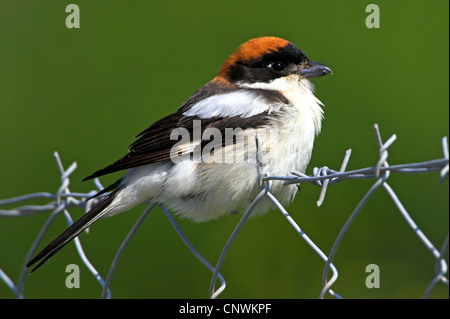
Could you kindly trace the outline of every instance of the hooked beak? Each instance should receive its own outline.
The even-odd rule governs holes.
[[[332,70],[323,64],[317,62],[313,62],[311,61],[309,62],[308,62],[305,68],[303,68],[296,72],[298,74],[303,78],[309,79],[310,78],[315,78],[323,76],[327,74],[333,74]]]

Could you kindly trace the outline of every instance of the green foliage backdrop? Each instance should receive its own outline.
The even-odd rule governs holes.
[[[390,150],[389,164],[410,163],[441,157],[440,138],[449,131],[449,32],[448,1],[377,1],[381,15],[381,29],[367,29],[365,23],[367,1],[99,1],[24,1],[2,0],[0,4],[0,199],[41,191],[55,192],[60,183],[52,152],[58,150],[66,167],[76,160],[78,167],[71,180],[71,190],[85,192],[94,188],[92,182],[80,183],[83,177],[124,155],[134,136],[154,121],[178,108],[195,90],[215,76],[222,62],[241,43],[253,37],[268,35],[283,37],[297,45],[312,59],[330,66],[335,74],[315,80],[317,96],[326,104],[323,130],[316,142],[308,173],[317,165],[338,169],[347,147],[353,150],[348,170],[371,166],[378,160],[372,125],[377,122],[385,139],[395,133],[399,137]],[[340,276],[333,288],[346,298],[420,298],[434,274],[434,259],[406,224],[385,192],[380,190],[373,197],[347,233],[334,260]],[[319,291],[323,261],[297,236],[278,211],[250,219],[232,245],[221,271],[227,282],[223,298],[317,298]],[[207,298],[210,274],[186,249],[161,212],[155,209],[148,217],[123,254],[110,285],[114,298]],[[323,207],[315,207],[319,189],[308,183],[288,210],[306,233],[327,254],[341,226],[373,181],[348,181],[329,188]],[[448,232],[448,180],[439,186],[437,174],[390,176],[390,183],[417,223],[436,245],[440,245]],[[27,298],[98,298],[102,290],[89,272],[81,267],[81,289],[65,288],[66,264],[81,263],[71,243],[41,269],[27,279],[24,293]],[[0,267],[16,281],[26,253],[48,215],[43,214],[22,218],[0,218]],[[140,206],[131,212],[98,222],[81,239],[88,256],[104,277],[118,247],[144,208]],[[226,240],[239,220],[238,215],[204,224],[196,224],[178,219],[180,226],[194,245],[210,262],[215,263]],[[381,272],[381,289],[365,288],[365,266],[372,263],[379,264]],[[65,8],[70,3],[78,4],[81,11],[81,29],[67,29]],[[60,216],[45,237],[41,247],[65,228],[65,221]],[[448,287],[438,286],[430,297],[448,299]],[[10,298],[14,295],[0,282],[0,298]],[[114,181],[118,175],[101,178],[104,185]],[[71,213],[77,219],[82,212],[75,209]]]

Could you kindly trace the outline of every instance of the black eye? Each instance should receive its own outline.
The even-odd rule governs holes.
[[[271,64],[271,68],[275,71],[279,72],[284,70],[285,69],[285,65],[284,64],[280,62],[276,62],[276,63]]]

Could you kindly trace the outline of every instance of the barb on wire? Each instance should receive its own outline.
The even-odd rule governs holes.
[[[209,291],[211,299],[215,299],[218,295],[218,291],[214,292],[214,287],[217,275],[219,271],[232,242],[237,235],[257,204],[263,197],[267,196],[274,204],[290,224],[314,251],[325,261],[327,261],[327,257],[301,229],[279,202],[269,191],[271,184],[270,179],[264,183],[264,174],[261,173],[261,162],[259,158],[259,143],[257,135],[255,135],[256,155],[257,164],[256,166],[259,186],[261,190],[260,192],[249,206],[239,222],[228,239],[220,255],[213,274],[210,284]],[[330,264],[333,272],[333,276],[330,282],[337,280],[338,274],[337,270],[333,264]],[[327,293],[336,298],[342,299],[339,295],[329,288]],[[342,167],[345,169],[346,164]]]
[[[290,176],[271,176],[269,171],[262,174],[263,165],[259,160],[259,141],[255,135],[257,157],[257,176],[260,190],[253,200],[228,238],[214,267],[196,250],[183,233],[168,210],[160,203],[150,204],[140,216],[118,249],[112,261],[105,282],[88,259],[78,238],[75,239],[75,245],[80,258],[102,287],[101,298],[111,298],[110,285],[114,271],[123,252],[131,239],[151,210],[157,205],[162,210],[181,239],[194,256],[212,273],[209,289],[209,297],[213,299],[218,297],[226,287],[225,279],[220,275],[220,270],[233,241],[260,200],[267,197],[282,214],[299,235],[325,263],[322,272],[320,298],[324,298],[328,294],[336,299],[342,297],[330,288],[338,278],[338,269],[332,262],[347,230],[375,191],[382,188],[386,191],[402,216],[417,237],[436,260],[434,276],[426,288],[423,298],[428,298],[434,288],[439,282],[449,286],[447,261],[443,257],[449,246],[449,236],[446,237],[439,251],[433,244],[415,222],[387,181],[390,175],[394,173],[412,174],[439,171],[439,183],[443,182],[449,176],[449,154],[447,137],[442,138],[441,143],[443,158],[416,163],[390,165],[387,161],[389,155],[388,150],[397,138],[393,135],[383,143],[378,125],[373,126],[378,151],[378,159],[374,166],[348,171],[346,170],[351,154],[351,150],[347,150],[338,172],[325,166],[313,169],[313,175],[308,175],[294,170]],[[323,204],[329,186],[350,179],[374,179],[375,181],[351,213],[337,235],[327,256],[305,233],[270,191],[272,181],[282,181],[286,185],[295,184],[299,187],[301,183],[308,182],[321,188],[317,203],[318,207]],[[51,212],[32,244],[21,268],[18,282],[14,283],[2,268],[0,268],[0,281],[4,282],[17,298],[24,298],[23,290],[26,277],[25,261],[33,255],[42,239],[57,216],[62,214],[69,225],[73,224],[69,211],[72,207],[80,207],[87,212],[99,199],[86,200],[104,188],[98,180],[93,180],[97,189],[86,193],[77,193],[69,191],[70,176],[77,167],[74,162],[65,170],[59,156],[55,151],[54,156],[60,176],[60,185],[55,193],[41,192],[0,200],[0,206],[20,205],[24,202],[37,199],[49,199],[48,203],[41,205],[29,205],[19,206],[12,209],[0,209],[0,217],[23,217],[44,212]],[[217,279],[220,283],[219,289],[215,289]],[[330,269],[333,275],[327,280]]]
[[[329,258],[324,266],[322,277],[322,284],[323,288],[319,296],[321,299],[329,291],[331,279],[327,284],[326,278],[331,265],[331,262],[344,235],[356,217],[372,195],[380,186],[384,187],[411,228],[439,262],[440,266],[439,271],[430,284],[424,296],[427,297],[429,293],[439,280],[448,286],[448,280],[444,275],[447,271],[447,266],[445,262],[438,251],[415,223],[402,204],[395,193],[386,181],[390,173],[419,173],[436,171],[440,171],[440,183],[448,176],[448,170],[449,162],[447,137],[442,138],[443,159],[435,160],[419,163],[396,165],[390,166],[387,161],[388,155],[388,149],[396,139],[396,135],[392,135],[384,144],[382,141],[378,125],[376,123],[373,127],[378,148],[379,159],[374,167],[345,172],[345,168],[348,163],[350,151],[347,151],[339,172],[333,171],[326,167],[319,169],[314,167],[313,176],[307,176],[299,172],[293,171],[294,177],[267,177],[266,180],[284,180],[286,184],[309,182],[322,188],[318,201],[318,205],[322,204],[326,188],[329,184],[333,184],[348,179],[371,179],[375,177],[376,181],[358,204],[347,220],[336,238],[329,254]],[[445,243],[442,247],[449,247]]]

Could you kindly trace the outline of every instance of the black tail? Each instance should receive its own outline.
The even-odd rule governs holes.
[[[31,270],[30,274],[40,267],[62,248],[87,228],[100,217],[99,215],[113,200],[117,192],[114,191],[103,199],[95,206],[69,227],[60,235],[48,245],[38,254],[27,263],[26,266],[28,268],[32,267],[34,264],[39,263]]]

